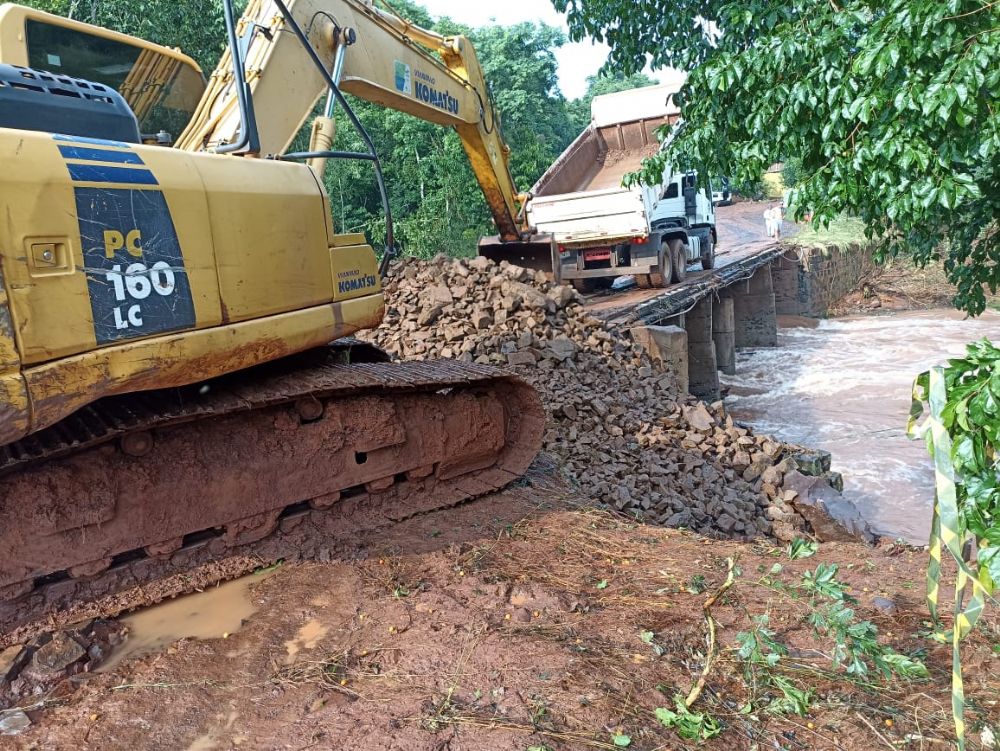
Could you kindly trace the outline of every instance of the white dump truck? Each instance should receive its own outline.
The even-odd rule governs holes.
[[[678,121],[679,112],[671,100],[677,86],[661,85],[596,97],[592,105],[592,122],[532,187],[525,209],[527,223],[538,238],[552,237],[555,277],[586,293],[611,286],[617,276],[633,275],[639,287],[663,287],[683,279],[689,264],[699,261],[705,270],[713,267],[717,238],[711,185],[698,185],[694,172],[668,171],[659,185],[622,188],[622,179],[627,173],[637,171],[643,160],[656,154],[660,146],[655,130]]]

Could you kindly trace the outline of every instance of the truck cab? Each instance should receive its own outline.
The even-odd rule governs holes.
[[[649,215],[651,232],[658,232],[664,240],[679,240],[685,247],[685,258],[688,265],[699,261],[706,271],[714,267],[714,250],[717,242],[715,208],[712,185],[699,186],[697,173],[690,171],[675,171],[667,169],[664,174],[663,181],[657,190],[658,196]]]

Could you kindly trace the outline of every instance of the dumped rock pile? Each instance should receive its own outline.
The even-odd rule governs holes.
[[[543,449],[559,457],[565,473],[586,497],[653,523],[687,527],[706,534],[743,538],[771,535],[786,540],[799,536],[807,524],[790,504],[797,494],[782,487],[786,473],[798,469],[809,473],[809,460],[792,458],[800,450],[754,434],[725,415],[721,401],[710,408],[678,390],[676,379],[653,362],[641,347],[608,330],[602,322],[587,313],[574,289],[549,283],[544,274],[482,258],[467,260],[440,256],[431,261],[408,259],[392,264],[386,283],[387,313],[382,326],[365,337],[401,359],[449,358],[511,367],[540,391],[550,418]]]

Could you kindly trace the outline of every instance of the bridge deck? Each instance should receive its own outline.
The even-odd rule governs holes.
[[[771,263],[787,250],[777,243],[756,243],[734,249],[718,256],[716,268],[710,271],[690,271],[684,282],[662,289],[642,289],[632,288],[624,291],[588,296],[586,305],[592,314],[614,326],[625,326],[633,324],[659,325],[690,310],[698,301],[712,293],[751,277],[756,270]]]

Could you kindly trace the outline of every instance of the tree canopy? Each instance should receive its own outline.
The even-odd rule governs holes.
[[[568,11],[572,39],[591,36],[612,46],[608,67],[625,75],[644,69],[646,63],[683,69],[691,74],[678,98],[685,124],[667,157],[685,162],[705,174],[728,174],[737,183],[752,181],[773,163],[794,156],[801,169],[796,191],[798,213],[811,208],[820,223],[847,211],[863,220],[881,255],[909,254],[920,264],[942,259],[949,278],[957,285],[956,305],[974,315],[985,310],[985,289],[995,292],[1000,284],[1000,64],[1000,4],[983,0],[552,0],[557,10]],[[644,168],[647,179],[661,168],[654,161]]]

